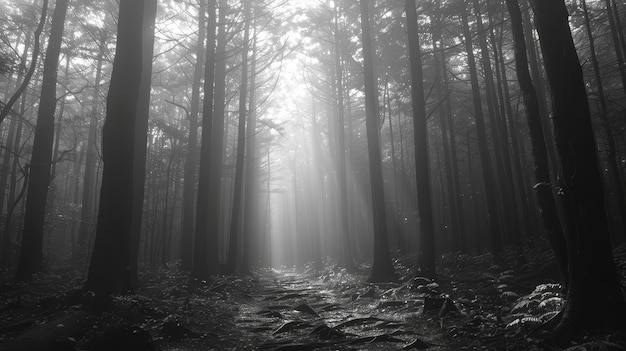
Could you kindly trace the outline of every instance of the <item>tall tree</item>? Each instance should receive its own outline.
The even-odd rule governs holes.
[[[417,197],[419,216],[419,226],[420,244],[418,262],[419,274],[430,279],[436,279],[435,264],[436,257],[430,177],[430,169],[428,153],[428,134],[425,105],[421,53],[417,20],[416,0],[406,0],[405,5],[408,40],[408,45],[411,75],[411,94],[413,113],[414,151],[416,175]]]
[[[535,25],[539,34],[547,75],[551,90],[554,115],[553,119],[557,149],[560,157],[560,180],[559,197],[563,208],[568,258],[568,271],[569,283],[566,303],[559,323],[556,329],[557,335],[569,337],[580,332],[609,330],[626,325],[626,306],[613,259],[603,190],[589,108],[582,71],[570,29],[567,10],[564,0],[531,0],[535,16]]]
[[[200,163],[196,217],[196,221],[192,275],[199,279],[208,279],[213,275],[217,274],[219,266],[218,245],[218,233],[208,231],[210,225],[208,216],[209,202],[212,195],[210,191],[211,149],[211,138],[213,118],[213,101],[215,64],[216,14],[216,0],[210,0],[207,9],[207,36],[205,60],[203,113],[200,153]]]
[[[256,26],[256,21],[253,20],[253,25],[254,33],[251,48],[250,82],[249,103],[249,110],[247,120],[245,151],[245,167],[244,194],[245,201],[243,205],[243,251],[239,271],[244,274],[251,275],[251,268],[250,263],[253,253],[253,245],[254,235],[258,224],[257,220],[258,186],[258,173],[259,166],[258,162],[257,141],[256,137],[257,133],[257,93],[256,89],[257,65],[257,46],[258,34]],[[251,16],[256,19],[256,10]]]
[[[374,255],[371,273],[369,278],[369,282],[387,282],[395,280],[396,276],[390,256],[387,231],[385,202],[379,136],[378,97],[376,79],[374,72],[372,40],[370,25],[369,0],[360,0],[361,33],[363,49],[366,119],[366,129],[368,149],[370,182],[373,208],[374,242]]]
[[[50,181],[50,173],[52,158],[52,151],[54,135],[54,117],[56,105],[56,94],[58,66],[65,21],[69,0],[57,0],[54,10],[44,65],[43,79],[32,153],[30,165],[30,182],[26,199],[26,208],[22,242],[16,276],[17,280],[30,280],[33,274],[42,271],[42,253],[43,237],[47,198]]]
[[[507,6],[510,16],[514,46],[516,72],[522,95],[526,112],[526,119],[528,124],[532,146],[532,154],[534,162],[534,170],[535,184],[533,188],[536,194],[540,215],[546,235],[557,258],[562,277],[567,280],[567,255],[565,243],[565,239],[559,219],[555,200],[553,194],[553,186],[551,182],[549,166],[549,158],[544,136],[540,112],[540,102],[529,71],[522,16],[517,0],[507,0]]]
[[[339,21],[340,15],[338,1],[335,4],[334,29],[334,44],[335,92],[336,102],[335,111],[336,115],[335,124],[336,146],[337,155],[336,160],[336,164],[339,192],[339,219],[341,223],[342,254],[344,267],[349,270],[354,270],[350,238],[348,211],[348,195],[346,153],[345,133],[344,128],[345,124],[344,111],[344,89],[341,44],[340,42]]]
[[[476,128],[478,135],[479,152],[481,163],[483,180],[485,187],[495,184],[491,158],[489,153],[480,93],[475,57],[473,51],[473,46],[467,18],[466,8],[462,9],[461,17],[469,70],[472,89],[474,112],[474,118],[476,122]],[[493,255],[497,258],[500,256],[503,250],[500,224],[498,212],[498,203],[495,191],[486,191],[487,206],[489,223],[489,232]]]
[[[202,80],[202,70],[204,63],[205,22],[206,14],[204,2],[200,0],[198,14],[198,30],[196,56],[192,86],[191,106],[189,116],[189,134],[187,146],[187,153],[184,166],[183,203],[183,210],[181,246],[182,269],[191,270],[193,263],[194,214],[196,179],[198,124],[198,120],[200,93],[200,88]]]
[[[608,117],[607,101],[606,100],[599,62],[596,51],[596,47],[586,0],[581,0],[584,19],[584,23],[589,42],[590,56],[594,74],[598,96],[599,104],[599,117],[605,133],[608,150],[607,159],[609,167],[609,171],[613,180],[617,203],[618,203],[618,213],[621,221],[622,231],[620,240],[626,239],[626,202],[622,178],[620,171],[619,164],[621,161]]]
[[[211,164],[209,178],[210,182],[209,189],[211,196],[207,215],[209,223],[209,233],[215,233],[218,237],[221,233],[221,229],[223,221],[222,214],[222,175],[224,151],[225,126],[226,88],[226,69],[227,59],[226,46],[227,42],[226,19],[226,15],[229,9],[227,1],[220,0],[219,5],[219,17],[216,52],[214,93],[213,122],[211,140]]]
[[[94,183],[96,170],[95,168],[97,155],[96,150],[98,117],[101,87],[102,71],[106,47],[107,33],[106,28],[101,28],[100,33],[96,70],[92,100],[92,106],[90,114],[87,144],[85,168],[83,183],[81,213],[78,237],[78,244],[77,253],[79,258],[87,258],[87,246],[93,225],[93,199],[95,191]]]
[[[439,96],[445,100],[440,110],[441,125],[444,147],[448,142],[447,136],[449,135],[449,153],[444,149],[444,155],[449,154],[449,162],[446,165],[446,172],[448,179],[451,205],[457,208],[451,212],[453,222],[456,226],[456,230],[458,238],[459,249],[463,250],[466,246],[464,242],[464,236],[461,229],[464,221],[463,200],[463,194],[461,190],[456,143],[456,135],[452,113],[451,92],[449,88],[449,76],[446,59],[446,53],[441,32],[443,25],[441,18],[441,11],[437,11],[431,18],[433,22],[432,27],[432,35],[433,45],[436,61],[437,75],[441,77],[437,83],[437,87],[441,90]],[[455,230],[453,227],[452,234]]]
[[[151,72],[152,52],[146,49],[152,47],[154,22],[156,13],[156,0],[121,0],[119,10],[116,51],[107,101],[107,109],[102,138],[102,155],[104,164],[96,233],[93,253],[85,288],[95,293],[96,300],[94,308],[105,311],[108,307],[108,297],[113,294],[126,293],[134,290],[136,281],[136,244],[139,240],[135,227],[137,218],[141,219],[141,212],[137,212],[136,196],[137,177],[144,177],[144,174],[137,174],[137,164],[145,164],[145,154],[138,152],[136,141],[141,134],[147,135],[147,123],[143,97],[149,93],[149,77],[146,72]]]
[[[250,5],[249,0],[242,0],[244,9],[244,31],[241,67],[242,65],[241,81],[239,93],[238,130],[235,178],[233,200],[230,229],[227,268],[230,273],[234,273],[237,268],[239,258],[240,246],[239,240],[243,194],[244,160],[245,155],[246,133],[247,100],[248,92],[248,69],[250,42]]]

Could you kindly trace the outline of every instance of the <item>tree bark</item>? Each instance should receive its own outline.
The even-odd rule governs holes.
[[[428,135],[423,84],[423,79],[421,55],[417,22],[416,0],[405,0],[405,6],[408,36],[408,45],[411,75],[411,94],[413,113],[414,144],[416,177],[420,244],[418,260],[418,269],[419,275],[432,279],[436,279],[435,262],[436,256],[430,176],[430,167],[428,153]]]
[[[568,337],[581,332],[612,330],[625,325],[626,308],[612,254],[604,196],[589,108],[582,71],[569,27],[567,10],[564,1],[531,0],[535,15],[535,24],[538,31],[553,102],[555,139],[561,162],[559,198],[563,206],[568,258],[568,271],[569,283],[566,302],[560,322],[555,330],[557,335]]]
[[[244,211],[243,216],[243,252],[239,271],[244,274],[251,275],[251,262],[255,237],[256,228],[258,227],[258,219],[257,215],[258,211],[258,171],[259,167],[258,160],[256,136],[257,116],[256,86],[257,64],[257,42],[256,21],[253,20],[254,33],[251,51],[252,51],[250,73],[249,110],[247,118],[246,138],[244,194],[245,200],[243,207]],[[257,17],[253,13],[252,18]]]
[[[95,192],[95,188],[94,184],[95,176],[96,150],[97,130],[99,107],[102,73],[102,69],[104,58],[104,51],[106,48],[106,42],[107,34],[106,30],[101,29],[101,33],[99,45],[99,55],[97,59],[97,63],[92,100],[92,105],[88,133],[85,169],[83,180],[82,202],[78,238],[78,249],[76,253],[79,258],[84,259],[87,257],[89,237],[90,237],[93,225],[93,196]]]
[[[230,273],[234,273],[237,269],[239,257],[239,230],[241,218],[243,188],[244,164],[246,137],[246,120],[247,110],[246,106],[248,90],[248,66],[250,19],[250,5],[248,0],[242,0],[244,3],[244,18],[245,24],[242,55],[242,66],[241,83],[239,89],[239,112],[237,146],[235,178],[233,201],[231,217],[230,234],[230,239],[228,249],[228,255],[227,268]]]
[[[474,107],[474,115],[478,137],[478,144],[482,170],[483,181],[485,186],[491,186],[495,184],[495,180],[492,167],[491,159],[488,148],[480,92],[477,75],[475,58],[473,52],[473,47],[467,19],[467,14],[464,8],[461,17],[470,74]],[[498,210],[498,203],[495,191],[485,191],[489,223],[489,235],[492,249],[492,253],[497,260],[503,251],[501,232]]]
[[[26,209],[22,242],[16,277],[19,281],[30,280],[33,274],[42,271],[42,255],[43,237],[48,189],[50,182],[50,174],[53,142],[54,136],[54,116],[56,104],[56,93],[58,66],[65,21],[69,0],[57,0],[54,11],[44,66],[42,87],[30,165],[30,182],[26,199]]]
[[[339,218],[341,226],[341,233],[343,257],[343,266],[350,271],[354,271],[354,267],[350,239],[350,232],[348,218],[348,207],[346,157],[346,153],[344,111],[344,89],[342,59],[339,26],[339,6],[335,2],[334,31],[334,56],[335,78],[336,114],[335,129],[337,158],[336,156],[336,166],[338,179],[339,195],[338,208],[339,206]]]
[[[534,161],[534,170],[535,184],[533,188],[536,194],[541,218],[546,235],[557,258],[561,274],[567,287],[567,254],[564,234],[560,223],[551,183],[549,165],[549,158],[542,127],[539,100],[528,67],[528,61],[526,51],[526,44],[522,22],[522,15],[517,0],[507,0],[507,5],[510,16],[514,46],[516,71],[526,111],[526,119],[528,124],[532,146],[532,153]]]
[[[95,242],[88,277],[84,287],[95,293],[94,309],[102,312],[109,308],[109,295],[134,291],[136,282],[136,244],[139,240],[135,225],[142,215],[137,212],[138,203],[137,193],[138,177],[144,177],[144,173],[137,174],[138,163],[145,167],[145,154],[138,151],[137,141],[139,134],[147,135],[147,116],[144,112],[145,94],[149,94],[149,78],[146,82],[146,74],[151,71],[152,52],[147,49],[153,40],[152,32],[156,10],[156,0],[120,0],[117,43],[107,103],[107,114],[103,129],[103,141],[102,153],[104,165]]]
[[[218,233],[209,231],[210,225],[208,214],[211,195],[210,190],[210,175],[212,162],[211,157],[211,140],[213,117],[213,106],[215,63],[216,0],[210,0],[208,4],[207,34],[204,89],[202,132],[200,151],[200,162],[198,192],[196,212],[196,221],[192,276],[197,279],[206,280],[218,273],[219,266]]]
[[[389,248],[387,231],[385,201],[379,138],[378,103],[376,80],[374,73],[372,41],[369,16],[368,0],[360,0],[361,33],[362,37],[365,83],[366,130],[368,147],[370,182],[372,195],[374,235],[374,255],[371,273],[368,281],[373,282],[387,282],[396,280],[396,274],[391,259]]]
[[[191,270],[193,263],[194,214],[194,206],[196,199],[196,174],[197,164],[198,120],[200,93],[200,88],[202,80],[202,70],[204,63],[204,55],[205,35],[206,29],[205,24],[206,12],[203,0],[199,2],[198,31],[196,57],[192,87],[191,106],[189,116],[189,137],[187,145],[187,153],[184,166],[183,203],[183,211],[181,241],[181,252],[182,268],[186,270]]]

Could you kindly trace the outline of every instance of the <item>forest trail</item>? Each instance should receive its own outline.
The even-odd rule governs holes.
[[[260,272],[248,298],[241,302],[234,324],[239,339],[254,348],[261,350],[383,350],[419,349],[444,350],[441,330],[435,322],[422,315],[424,298],[409,289],[408,285],[392,284],[376,285],[365,283],[344,271],[332,272],[320,276],[309,273],[300,273],[293,270],[280,270],[268,269]]]
[[[458,256],[442,258],[438,284],[413,276],[414,261],[407,258],[394,261],[402,283],[372,284],[366,282],[369,266],[359,266],[358,272],[351,273],[332,264],[319,271],[310,268],[254,269],[254,276],[236,275],[219,275],[208,281],[194,281],[177,264],[150,269],[141,274],[141,287],[135,294],[113,297],[110,313],[95,315],[88,312],[89,294],[82,295],[80,274],[70,271],[44,275],[29,284],[0,285],[0,350],[17,350],[26,343],[49,344],[52,348],[29,348],[40,350],[112,350],[121,345],[140,351],[243,350],[498,350],[522,351],[552,349],[539,338],[529,337],[528,332],[558,313],[564,303],[558,284],[527,283],[526,288],[513,280],[531,271],[536,279],[542,269],[536,265],[531,269],[516,272],[493,265],[487,256]],[[583,340],[603,346],[621,344],[620,334],[603,340]],[[543,257],[538,250],[532,257]],[[65,348],[56,348],[61,340]],[[75,322],[87,318],[89,322]]]

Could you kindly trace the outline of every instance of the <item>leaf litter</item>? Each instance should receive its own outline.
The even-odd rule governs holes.
[[[71,319],[79,311],[86,310],[85,297],[81,295],[79,273],[67,271],[39,276],[30,284],[5,284],[0,286],[0,350],[8,349],[22,338],[52,333],[66,350],[97,350],[97,345],[114,345],[113,339],[134,340],[137,350],[439,350],[561,350],[533,336],[532,331],[555,316],[566,302],[554,277],[538,276],[532,272],[544,272],[539,266],[551,260],[549,250],[535,249],[527,254],[532,258],[526,267],[516,267],[514,263],[495,265],[489,255],[448,254],[438,259],[438,282],[412,276],[410,267],[415,267],[415,258],[407,256],[395,259],[396,271],[406,273],[397,284],[371,284],[365,282],[369,267],[361,266],[356,274],[329,264],[321,273],[311,269],[298,270],[292,267],[256,270],[254,276],[217,276],[211,281],[194,281],[176,264],[144,270],[140,277],[141,287],[136,294],[114,298],[111,312],[102,316],[87,316],[89,332],[72,327]],[[625,342],[614,334],[598,338],[586,337],[576,341],[566,350],[622,350]],[[622,278],[626,277],[626,248],[618,248],[616,255]],[[508,261],[514,262],[515,256],[511,253]]]

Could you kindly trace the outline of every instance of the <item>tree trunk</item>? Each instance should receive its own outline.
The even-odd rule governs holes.
[[[435,264],[436,255],[430,177],[430,168],[428,154],[428,134],[423,86],[423,77],[416,8],[416,0],[405,0],[405,7],[407,23],[409,56],[411,72],[411,92],[413,115],[414,145],[418,210],[420,227],[419,225],[420,244],[418,260],[418,269],[419,275],[432,279],[436,279]]]
[[[151,69],[152,53],[147,50],[153,40],[152,33],[156,8],[156,0],[120,0],[116,52],[107,102],[107,113],[102,136],[103,144],[102,153],[104,165],[95,243],[85,288],[95,293],[94,307],[98,312],[109,309],[109,295],[129,292],[134,290],[137,257],[134,251],[139,240],[135,226],[137,219],[141,220],[141,213],[137,211],[137,188],[137,177],[143,177],[144,173],[136,174],[139,163],[145,165],[145,154],[137,150],[137,136],[147,133],[147,121],[138,120],[148,117],[143,112],[143,97],[149,85],[146,75]]]
[[[237,148],[234,190],[230,230],[230,239],[228,249],[228,257],[227,268],[230,273],[234,273],[237,269],[239,257],[239,231],[242,206],[245,147],[246,140],[246,119],[247,111],[246,106],[248,90],[248,66],[250,19],[250,5],[248,0],[244,0],[244,18],[245,24],[242,55],[242,66],[241,83],[239,89],[239,114],[238,127]]]
[[[97,156],[96,151],[97,130],[100,95],[101,88],[100,83],[102,75],[102,69],[104,58],[104,52],[106,45],[107,32],[101,28],[101,35],[99,45],[100,50],[97,62],[96,73],[92,98],[92,106],[90,116],[87,144],[85,171],[83,179],[83,184],[82,201],[78,239],[78,252],[76,252],[81,259],[86,259],[88,251],[87,245],[93,226],[93,195],[95,191],[94,181],[95,177],[95,165]]]
[[[383,180],[379,138],[378,103],[376,80],[374,73],[372,43],[368,3],[370,2],[366,0],[360,0],[361,29],[363,50],[365,86],[366,128],[369,162],[370,183],[372,195],[374,235],[374,256],[371,274],[368,280],[373,283],[394,281],[396,277],[389,250],[386,221],[384,187]]]
[[[561,274],[567,287],[567,255],[564,236],[559,219],[550,178],[549,159],[542,126],[540,113],[539,100],[528,69],[528,63],[521,12],[517,0],[507,0],[507,5],[510,16],[514,44],[516,71],[526,111],[526,119],[528,124],[532,146],[532,153],[534,161],[534,170],[535,184],[533,188],[536,194],[541,218],[546,235],[557,258]]]
[[[568,258],[568,269],[569,283],[566,302],[560,322],[555,331],[562,336],[573,336],[580,332],[613,330],[625,324],[626,308],[612,254],[603,190],[589,108],[582,71],[569,27],[567,10],[564,1],[530,0],[533,7],[547,74],[552,94],[556,143],[561,162],[559,197],[563,206]]]
[[[257,47],[257,40],[256,23],[253,19],[254,33],[252,47],[252,51],[250,72],[249,111],[247,119],[246,137],[244,194],[245,200],[244,205],[243,222],[243,252],[241,260],[240,272],[247,275],[251,275],[251,266],[250,262],[252,258],[254,245],[253,240],[256,240],[254,233],[258,233],[258,219],[257,215],[258,211],[258,172],[259,166],[258,161],[256,135],[257,116],[256,87]],[[253,13],[252,18],[256,17]]]
[[[559,161],[556,153],[556,149],[554,143],[554,136],[553,127],[550,118],[550,112],[548,108],[547,95],[546,90],[545,81],[539,66],[540,60],[537,50],[535,38],[533,32],[530,16],[530,7],[527,0],[517,0],[521,2],[521,6],[526,9],[522,14],[523,26],[528,54],[531,77],[535,87],[539,104],[540,115],[541,119],[544,137],[548,155],[548,160],[551,172],[550,173],[552,181],[556,181],[557,165]]]
[[[208,4],[207,36],[205,70],[203,111],[202,132],[200,151],[200,162],[198,192],[196,212],[196,221],[192,276],[197,279],[206,280],[218,273],[219,265],[218,233],[209,231],[210,226],[208,214],[211,195],[210,190],[211,150],[211,140],[213,117],[213,105],[215,62],[216,0],[210,0]]]
[[[484,185],[494,186],[495,182],[490,155],[488,150],[486,133],[485,129],[480,91],[476,69],[476,65],[468,22],[465,8],[461,16],[469,69],[472,87],[472,91],[474,106],[474,117],[476,121],[476,127],[478,135],[479,151],[482,169],[482,173]],[[498,203],[495,191],[486,191],[487,206],[489,223],[489,232],[492,249],[492,253],[497,260],[503,252],[500,222],[498,212]]]
[[[448,199],[450,215],[450,231],[453,242],[453,249],[458,250],[464,250],[464,240],[461,228],[462,219],[461,198],[459,197],[458,174],[454,169],[456,162],[456,156],[453,132],[454,128],[447,125],[452,123],[448,112],[449,96],[449,92],[443,78],[447,73],[445,62],[445,55],[443,51],[443,45],[437,46],[441,41],[441,24],[437,15],[432,15],[431,19],[436,24],[432,26],[432,38],[436,72],[437,72],[436,89],[438,99],[446,100],[445,104],[439,107],[439,116],[443,150],[446,183],[448,190],[447,199]],[[441,55],[436,54],[437,51],[441,51]]]
[[[498,103],[494,83],[494,75],[492,67],[483,24],[479,1],[473,0],[476,19],[479,46],[481,53],[481,58],[484,75],[484,79],[486,91],[485,94],[486,98],[489,124],[491,128],[491,138],[493,143],[495,156],[495,172],[493,175],[495,182],[493,186],[497,188],[500,195],[500,207],[501,222],[500,224],[503,228],[502,234],[503,238],[511,237],[515,238],[519,238],[519,219],[517,213],[517,204],[513,190],[514,186],[512,182],[513,176],[510,167],[511,163],[508,151],[508,144],[506,129],[503,123],[503,117],[499,113],[497,106]]]
[[[48,187],[50,183],[50,175],[52,150],[54,135],[54,118],[56,103],[56,93],[58,66],[66,14],[69,0],[57,0],[54,11],[44,66],[43,79],[37,122],[33,144],[33,148],[30,165],[30,182],[26,199],[26,209],[24,227],[16,277],[19,281],[30,280],[33,274],[42,271],[42,249]]]
[[[599,117],[605,133],[608,150],[607,159],[609,167],[609,171],[614,182],[616,198],[618,205],[618,211],[620,219],[621,229],[620,241],[626,240],[626,202],[623,183],[619,168],[620,159],[608,117],[607,105],[603,87],[600,69],[595,47],[595,42],[593,38],[588,9],[585,0],[581,0],[585,22],[585,26],[589,40],[591,60],[597,87],[600,111],[599,112]]]
[[[187,145],[187,153],[184,166],[183,205],[183,220],[181,238],[181,252],[182,268],[186,270],[191,270],[193,263],[194,212],[194,206],[196,198],[196,176],[198,127],[198,122],[200,86],[202,79],[202,70],[204,63],[205,21],[206,13],[204,1],[200,1],[199,6],[197,47],[192,86],[191,106],[189,116],[189,137]]]
[[[337,156],[336,159],[336,166],[338,179],[337,183],[339,188],[338,215],[341,225],[341,233],[343,257],[343,266],[350,271],[354,271],[354,267],[350,239],[348,216],[347,174],[345,133],[344,128],[345,124],[344,119],[344,95],[343,73],[339,25],[339,19],[340,13],[338,3],[335,4],[334,28],[334,59],[335,73],[336,117],[335,125],[336,147]]]
[[[226,14],[228,3],[222,0],[218,3],[220,8],[216,51],[213,116],[213,122],[211,140],[211,166],[209,172],[209,193],[211,194],[207,216],[209,223],[209,233],[214,233],[215,237],[219,239],[223,231],[222,228],[224,223],[222,205],[222,176],[224,153],[224,139],[227,134],[225,127],[225,120],[226,68],[226,45],[227,41],[226,34]]]

